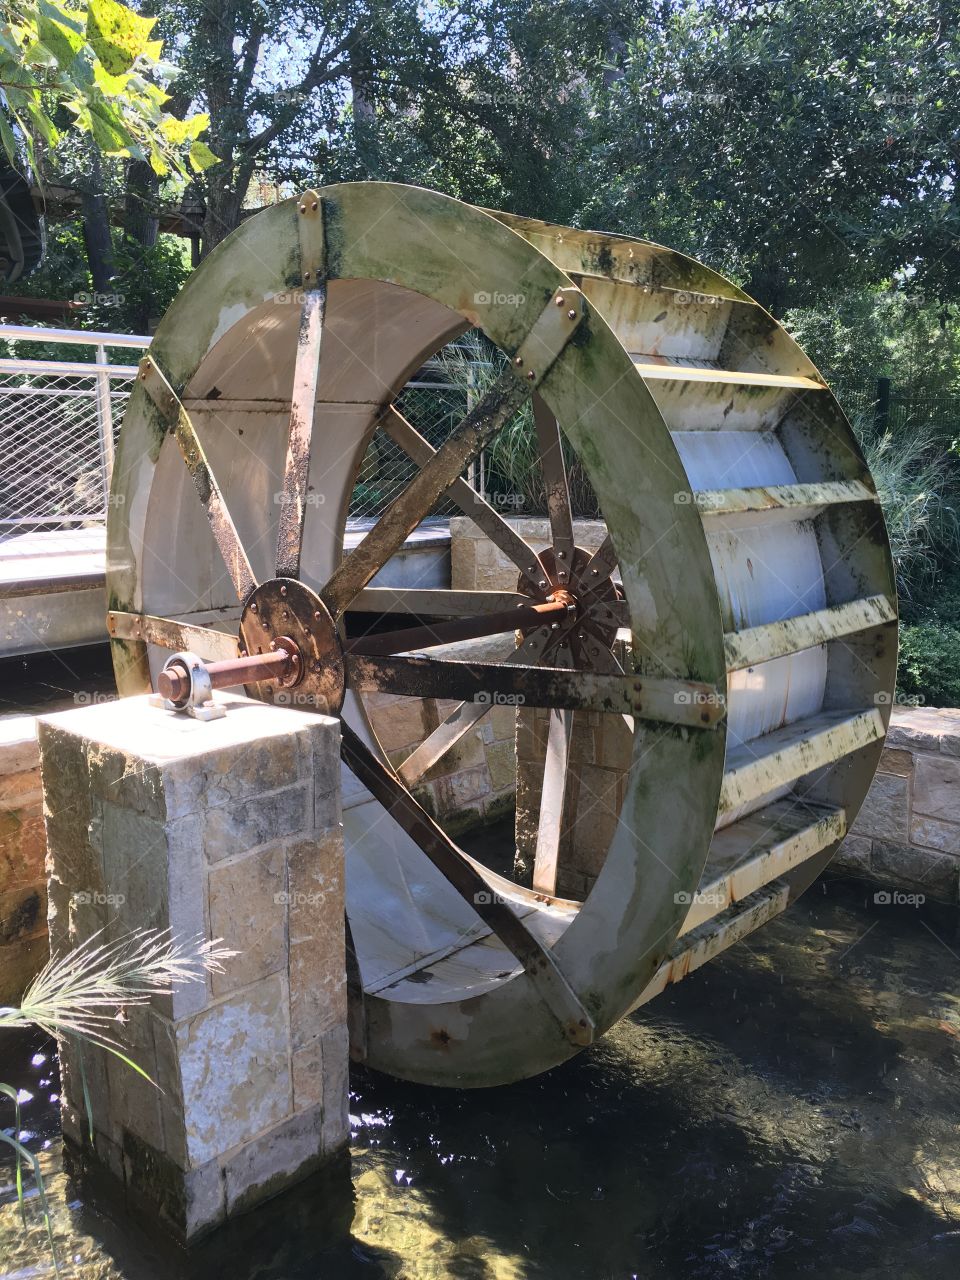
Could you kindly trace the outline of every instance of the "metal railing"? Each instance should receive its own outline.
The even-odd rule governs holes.
[[[151,342],[147,336],[41,328],[4,324],[0,326],[0,341],[53,347],[80,346],[92,351],[93,360],[72,362],[59,359],[0,358],[0,520],[0,538],[30,532],[61,530],[105,522],[116,437],[137,365],[111,363],[108,349],[144,349]]]

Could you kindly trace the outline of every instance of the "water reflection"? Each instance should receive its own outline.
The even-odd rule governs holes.
[[[24,1124],[49,1173],[57,1236],[68,1274],[91,1280],[230,1277],[269,1280],[386,1277],[396,1280],[519,1280],[523,1277],[668,1280],[734,1276],[780,1280],[797,1275],[945,1280],[960,1273],[960,1160],[958,1145],[960,1007],[955,913],[875,905],[862,888],[835,883],[814,890],[787,916],[615,1029],[598,1047],[545,1077],[496,1090],[461,1094],[408,1085],[360,1071],[354,1076],[352,1159],[235,1223],[187,1256],[114,1216],[85,1190],[82,1204],[62,1169],[49,1094],[56,1091],[50,1062],[30,1063],[45,1046],[26,1037],[0,1075],[37,1096],[24,1107]],[[0,1209],[0,1276],[7,1280],[52,1274],[38,1226],[22,1238],[9,1184]]]

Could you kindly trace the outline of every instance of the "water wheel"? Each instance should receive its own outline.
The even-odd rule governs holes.
[[[422,189],[358,182],[310,192],[251,217],[200,265],[158,328],[127,411],[116,460],[108,539],[109,625],[121,693],[147,691],[174,649],[211,661],[261,660],[245,677],[247,692],[268,699],[295,682],[299,704],[341,716],[348,911],[354,970],[354,1056],[413,1081],[472,1086],[515,1080],[558,1064],[658,990],[776,914],[822,870],[857,811],[878,760],[895,682],[895,579],[875,489],[847,421],[813,365],[767,312],[712,270],[655,244],[487,212]],[[415,784],[497,702],[513,699],[548,716],[532,885],[522,884],[460,848],[416,801]],[[576,720],[614,717],[633,743],[602,868],[583,902],[556,896],[560,827]],[[383,587],[385,567],[442,498],[464,509],[517,569],[513,592]],[[503,374],[436,451],[394,403],[410,377],[438,350],[474,325],[507,357]],[[549,513],[548,545],[530,545],[462,480],[466,469],[530,396]],[[415,478],[346,552],[345,529],[354,483],[371,440],[386,434],[418,465]],[[453,710],[408,758],[390,763],[363,709],[367,691],[453,701]],[[607,535],[592,551],[577,545],[564,463],[576,456],[603,512]],[[497,632],[514,638],[506,661],[461,661],[436,645]],[[360,610],[380,621],[351,639],[345,622]],[[294,663],[272,680],[263,660]]]

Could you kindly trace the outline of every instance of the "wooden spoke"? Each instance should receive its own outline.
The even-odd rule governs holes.
[[[276,574],[283,577],[299,577],[305,514],[308,498],[309,471],[319,372],[320,344],[326,304],[326,285],[321,285],[306,292],[302,308],[290,409],[287,448],[281,497],[276,558]]]
[[[425,616],[472,616],[501,611],[529,603],[529,597],[517,592],[415,588],[371,587],[363,590],[350,606],[350,612],[374,613],[382,616],[395,613]]]
[[[524,925],[507,902],[490,889],[486,880],[407,790],[395,773],[382,763],[345,722],[342,726],[342,756],[345,763],[415,842],[432,863],[520,963],[542,999],[573,1043],[588,1044],[593,1038],[594,1024],[557,965],[552,955]]]
[[[559,425],[555,417],[541,397],[537,394],[533,401],[534,420],[538,439],[542,472],[545,487],[547,511],[558,578],[563,585],[569,585],[570,567],[573,561],[574,539],[569,488],[563,456]]]
[[[507,521],[464,480],[459,476],[448,490],[447,496],[480,527],[537,590],[545,590],[540,584],[549,581],[539,556],[514,530]],[[389,437],[414,461],[421,467],[425,466],[437,452],[391,404],[379,423]]]
[[[108,632],[114,639],[139,640],[173,651],[190,651],[206,661],[220,661],[238,657],[238,643],[236,635],[163,617],[111,610],[107,616]]]
[[[373,657],[346,653],[345,662],[349,687],[361,692],[377,692],[505,705],[577,709],[633,715],[644,719],[704,729],[712,728],[725,716],[725,698],[712,686],[697,682],[632,675],[608,675],[590,671],[446,660],[423,656]]]
[[[544,765],[532,886],[535,891],[555,897],[559,865],[559,849],[569,770],[571,740],[574,724],[574,711],[554,710],[550,714]]]
[[[399,548],[470,463],[475,460],[531,392],[531,386],[508,369],[493,387],[464,419],[444,444],[413,479],[407,489],[394,500],[361,542],[332,575],[320,594],[334,619],[339,618],[359,592],[368,584],[382,566]]]
[[[172,430],[206,513],[213,534],[240,602],[244,602],[257,585],[250,562],[239,538],[235,524],[198,438],[193,424],[180,401],[149,353],[141,362],[139,377],[166,426]]]
[[[607,580],[615,570],[618,563],[611,536],[608,532],[601,544],[581,571],[578,579],[582,588],[587,591]]]
[[[408,627],[361,636],[347,642],[344,648],[354,653],[370,656],[386,656],[441,646],[556,623],[575,620],[575,605],[561,599],[535,604],[527,603],[515,608],[469,617],[435,621],[423,626]]]
[[[404,761],[397,772],[406,784],[412,786],[490,710],[491,703],[461,702],[446,718]],[[505,664],[535,663],[546,647],[547,638],[540,629],[525,639],[521,645],[504,660]]]

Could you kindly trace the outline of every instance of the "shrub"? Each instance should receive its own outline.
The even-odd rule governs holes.
[[[900,632],[900,649],[898,665],[897,695],[900,700],[908,702],[917,701],[936,707],[960,707],[960,627],[936,622],[924,622],[919,624],[902,626]]]

